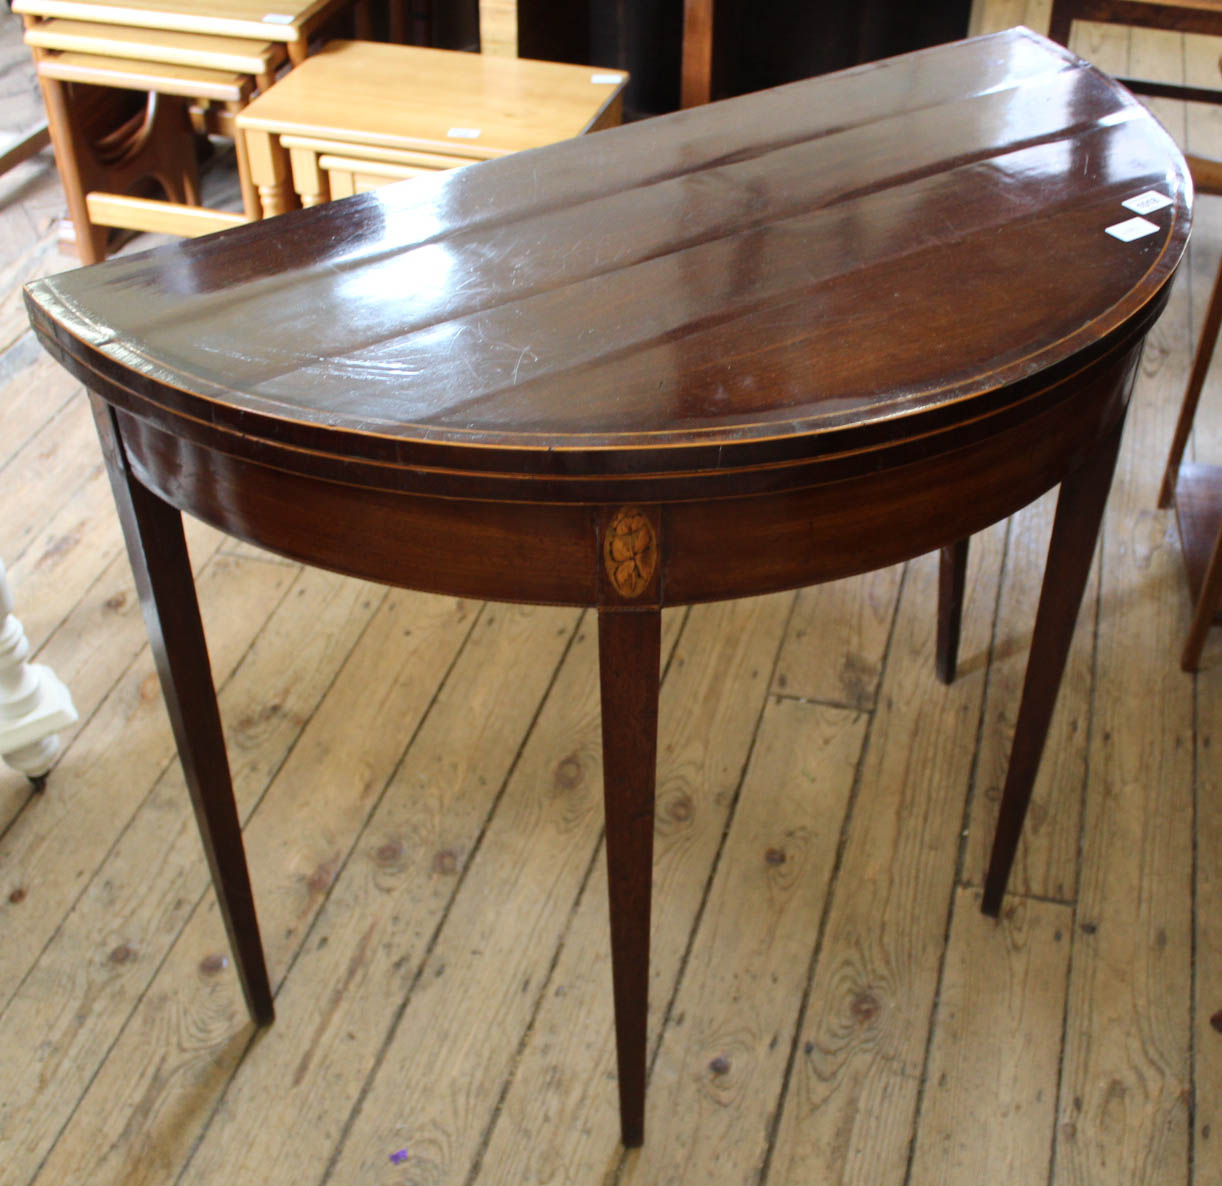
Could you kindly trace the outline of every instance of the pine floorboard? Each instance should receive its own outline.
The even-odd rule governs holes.
[[[1222,714],[1222,630],[1213,632],[1198,676],[1177,668],[1189,616],[1173,516],[1153,504],[1174,417],[1222,248],[1222,199],[1201,198],[1189,258],[1145,353],[1115,484],[1030,817],[1000,924],[979,916],[979,890],[1014,720],[1053,506],[1048,497],[973,541],[959,679],[944,689],[932,672],[936,557],[818,589],[665,614],[646,1148],[626,1154],[617,1141],[594,637],[589,614],[465,602],[373,587],[287,562],[192,523],[188,531],[277,1002],[278,1022],[259,1034],[246,1021],[184,789],[82,391],[40,351],[24,324],[20,283],[73,265],[56,247],[62,195],[47,151],[0,179],[0,548],[36,655],[70,683],[81,717],[44,792],[0,765],[0,1186],[210,1186],[214,1183],[659,1186],[664,1183],[1076,1186],[1222,1186],[1222,937],[1218,730]],[[1073,46],[1106,68],[1220,86],[1217,40],[1079,25]],[[38,122],[40,106],[15,17],[0,15],[0,145]],[[1160,102],[1155,111],[1185,149],[1222,158],[1222,109]],[[1049,0],[976,0],[972,31],[1048,23]],[[1221,375],[1208,383],[1190,456],[1222,458]],[[490,43],[508,49],[514,4],[498,1],[484,12]],[[219,205],[235,200],[224,155],[208,177]]]

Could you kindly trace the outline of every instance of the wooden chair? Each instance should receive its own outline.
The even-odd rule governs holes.
[[[1222,594],[1222,467],[1200,465],[1180,466],[1222,322],[1222,269],[1216,279],[1179,416],[1159,496],[1159,507],[1175,505],[1190,590],[1195,605],[1194,616],[1181,657],[1181,667],[1187,671],[1196,670],[1207,632],[1217,618]],[[1050,21],[1050,38],[1068,46],[1073,20],[1119,24],[1222,37],[1222,0],[1054,0]],[[1222,104],[1222,90],[1137,79],[1120,79],[1130,90],[1142,95]],[[1187,157],[1197,193],[1222,195],[1222,163],[1192,156]]]
[[[1125,25],[1222,37],[1222,0],[1053,0],[1049,29],[1050,39],[1068,46],[1074,20]],[[1140,79],[1120,78],[1122,84],[1135,93],[1150,96],[1213,103],[1222,103],[1222,90]]]
[[[1222,324],[1222,270],[1220,266],[1211,295],[1173,437],[1157,503],[1165,508],[1174,502],[1190,592],[1195,604],[1194,615],[1181,656],[1181,667],[1188,672],[1197,669],[1208,629],[1218,620],[1222,596],[1222,467],[1198,464],[1182,466],[1182,459]],[[1191,156],[1187,158],[1198,194],[1222,195],[1222,162]]]

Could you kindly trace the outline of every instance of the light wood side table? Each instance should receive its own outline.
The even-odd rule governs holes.
[[[206,101],[220,132],[232,127],[233,113],[249,99],[254,83],[251,75],[93,54],[39,50],[36,65],[58,168],[72,222],[77,252],[83,264],[105,259],[109,227],[191,234],[259,217],[258,201],[240,143],[236,146],[245,215],[202,209],[189,108],[193,101]],[[157,181],[169,202],[129,196],[129,191],[146,177]],[[116,96],[131,91],[141,97],[126,105]]]
[[[110,227],[195,235],[260,217],[261,209],[242,145],[237,139],[233,116],[255,92],[267,90],[286,61],[301,62],[326,22],[354,0],[289,0],[271,10],[238,0],[206,4],[199,0],[110,4],[91,0],[16,0],[26,26],[25,39],[34,54],[79,257],[84,264],[103,260]],[[244,216],[199,206],[191,129],[234,138]],[[130,100],[85,89],[90,85],[148,94],[143,120],[136,120]],[[130,190],[155,179],[168,201],[156,201]],[[368,18],[368,0],[356,0],[356,11]],[[107,124],[101,112],[118,112]]]
[[[192,235],[261,216],[258,199],[241,145],[236,143],[233,116],[257,90],[269,88],[288,55],[283,42],[52,18],[26,17],[25,40],[33,52],[78,256],[84,264],[105,258],[109,231],[112,227]],[[244,215],[209,210],[199,205],[193,131],[220,134],[234,139]],[[168,202],[132,195],[129,190],[151,177],[159,183]],[[141,106],[129,92],[144,93],[143,118],[124,118]]]
[[[629,75],[620,71],[389,44],[343,41],[329,44],[249,104],[237,118],[265,216],[288,210],[290,182],[305,207],[397,178],[494,158],[556,142],[621,122],[621,94]]]

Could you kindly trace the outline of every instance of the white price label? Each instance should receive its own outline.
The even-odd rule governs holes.
[[[295,18],[290,14],[274,13],[270,13],[263,16],[262,22],[280,25],[291,25]]]
[[[1147,191],[1141,194],[1123,201],[1122,205],[1137,214],[1144,215],[1164,208],[1172,204],[1172,199],[1164,194],[1154,191]]]
[[[1136,217],[1106,228],[1106,233],[1124,242],[1129,242],[1146,236],[1160,230],[1157,225],[1142,217]]]
[[[481,134],[481,130],[477,129],[460,127],[451,127],[448,131],[447,135],[452,138],[473,139],[478,138]]]
[[[623,75],[612,73],[595,73],[591,75],[591,83],[598,85],[617,85],[623,81]]]

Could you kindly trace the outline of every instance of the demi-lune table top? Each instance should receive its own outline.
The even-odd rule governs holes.
[[[351,478],[365,461],[411,470],[413,489],[453,494],[457,474],[514,498],[521,482],[552,499],[585,498],[591,479],[645,479],[642,496],[665,500],[680,475],[716,494],[720,479],[932,432],[1012,402],[1152,307],[1183,252],[1192,189],[1168,136],[1145,109],[1093,67],[1028,30],[1017,29],[641,123],[444,174],[31,284],[32,317],[79,367],[120,384],[118,406],[224,437],[341,458]],[[1128,240],[1107,231],[1123,223],[1142,233]],[[1144,216],[1121,203],[1147,194]]]

